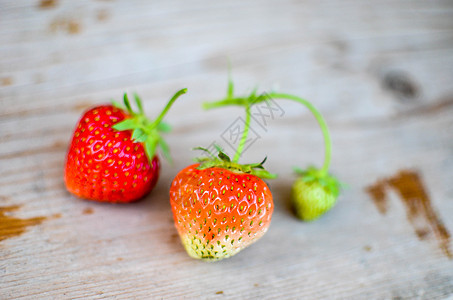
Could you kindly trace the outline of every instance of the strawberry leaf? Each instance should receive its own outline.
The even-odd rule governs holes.
[[[111,101],[113,106],[117,108],[122,110],[126,110],[126,109],[123,104],[122,104],[115,100],[113,100]]]
[[[119,122],[111,127],[119,131],[122,131],[129,130],[137,128],[139,125],[136,119],[132,118]]]
[[[212,153],[206,148],[199,146],[200,147],[196,147],[191,150],[201,150],[210,154]]]
[[[145,148],[145,152],[149,161],[153,161],[152,160],[155,154],[155,152],[157,145],[156,141],[152,140],[149,140],[144,143]]]
[[[139,110],[140,114],[144,115],[144,111],[143,109],[141,100],[139,96],[137,95],[139,94],[134,93],[134,98],[137,106]]]
[[[164,156],[167,160],[168,162],[173,163],[170,153],[170,149],[168,145],[163,138],[160,138],[159,141],[159,145],[162,152]]]
[[[266,170],[252,170],[251,174],[264,179],[273,179],[277,178],[277,175],[269,172]]]
[[[167,133],[171,131],[172,129],[172,128],[168,123],[164,122],[160,122],[157,126],[157,129],[161,132]]]
[[[140,128],[135,128],[132,135],[132,139],[136,142],[143,142],[147,139],[144,131]]]
[[[134,115],[134,113],[132,109],[128,98],[127,93],[124,93],[123,100],[126,108],[129,113],[129,114]]]
[[[212,158],[210,159],[215,159],[215,155],[210,151],[206,148],[202,147],[196,147],[191,150],[200,150],[204,152],[210,156]],[[205,158],[199,158],[199,160],[205,160]]]
[[[327,189],[329,193],[331,193],[335,198],[339,195],[342,184],[333,176],[329,174],[324,173],[320,170],[312,166],[311,166],[304,170],[294,166],[293,170],[299,175],[303,182],[309,182],[319,184]]]
[[[219,151],[218,156],[220,159],[226,162],[230,162],[231,161],[230,157],[223,152],[221,151]]]

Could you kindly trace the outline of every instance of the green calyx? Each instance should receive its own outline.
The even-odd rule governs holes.
[[[171,127],[166,123],[161,121],[163,118],[173,104],[181,95],[186,93],[187,89],[184,88],[175,93],[175,94],[169,101],[157,118],[153,121],[147,118],[144,112],[141,100],[137,94],[134,95],[135,103],[138,108],[138,112],[133,111],[130,102],[126,93],[124,95],[123,99],[124,105],[117,102],[113,101],[113,105],[118,108],[125,110],[129,113],[130,117],[112,126],[114,129],[119,131],[132,130],[132,140],[137,143],[143,143],[148,160],[151,162],[156,152],[158,146],[159,146],[165,158],[170,162],[172,161],[170,154],[169,146],[161,136],[161,133],[166,133],[171,131]]]
[[[206,153],[209,157],[196,158],[195,161],[201,163],[196,169],[202,170],[215,167],[222,168],[237,173],[244,173],[253,175],[259,177],[263,179],[273,179],[277,177],[276,175],[271,173],[264,169],[263,165],[267,158],[265,158],[262,162],[258,163],[250,164],[241,164],[231,161],[230,157],[226,154],[223,151],[218,145],[215,145],[216,150],[219,151],[217,155],[213,154],[212,152],[205,148],[201,147],[194,148],[194,150],[201,150]]]
[[[302,181],[306,183],[316,183],[320,185],[326,189],[334,198],[338,197],[342,184],[334,177],[326,173],[322,169],[318,169],[314,167],[310,167],[305,170],[299,169],[301,168],[294,167],[295,174],[298,174]]]

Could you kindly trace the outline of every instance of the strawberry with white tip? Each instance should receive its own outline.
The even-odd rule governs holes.
[[[207,156],[197,160],[197,164],[191,165],[180,171],[173,180],[170,191],[170,201],[174,217],[174,222],[183,244],[187,252],[191,257],[208,261],[216,261],[233,256],[246,247],[260,239],[266,232],[270,224],[274,206],[271,191],[263,179],[275,178],[276,176],[266,171],[263,166],[264,160],[260,163],[250,164],[242,164],[238,162],[246,142],[251,119],[250,106],[261,101],[265,101],[265,97],[252,95],[241,99],[233,98],[233,86],[230,80],[227,98],[217,102],[206,104],[205,108],[221,107],[228,105],[238,105],[246,108],[246,118],[245,127],[234,158],[230,159],[220,148],[216,147],[218,153],[214,154],[203,148],[195,148],[206,152]]]

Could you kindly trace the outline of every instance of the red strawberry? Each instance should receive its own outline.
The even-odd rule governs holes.
[[[89,110],[84,114],[77,125],[68,151],[65,169],[65,181],[68,191],[82,198],[105,202],[117,202],[126,203],[139,199],[151,191],[158,179],[159,173],[159,160],[155,152],[158,143],[164,154],[168,157],[168,147],[161,137],[160,132],[169,129],[160,121],[173,103],[181,94],[186,93],[186,88],[176,93],[159,116],[153,123],[145,117],[138,95],[135,98],[140,113],[133,112],[126,94],[124,96],[125,109],[110,105],[99,106]]]
[[[229,257],[233,255],[262,237],[269,227],[273,210],[273,201],[271,192],[266,183],[254,174],[269,178],[273,176],[262,169],[262,164],[246,165],[241,165],[231,162],[223,152],[219,151],[219,158],[204,159],[202,164],[194,164],[180,171],[173,181],[170,191],[170,199],[176,227],[186,250],[191,257],[213,261]]]
[[[245,148],[251,120],[250,107],[254,104],[266,100],[266,96],[258,95],[253,91],[249,97],[243,98],[233,97],[234,87],[230,78],[226,99],[211,103],[205,103],[204,108],[212,108],[230,105],[237,105],[245,107],[246,111],[245,125],[233,161],[217,146],[218,153],[217,157],[205,148],[196,148],[206,152],[210,156],[199,160],[200,164],[192,165],[180,171],[173,181],[170,191],[170,199],[176,227],[187,252],[191,257],[213,261],[229,257],[261,238],[269,227],[273,210],[273,199],[269,188],[261,178],[276,178],[264,169],[263,163],[242,165],[238,163],[240,156]]]

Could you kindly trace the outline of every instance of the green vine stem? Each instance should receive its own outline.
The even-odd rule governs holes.
[[[157,118],[151,125],[150,127],[153,128],[157,127],[157,126],[162,120],[165,115],[173,104],[181,95],[186,93],[187,92],[187,88],[182,88],[184,89],[179,90],[169,101],[165,107]]]
[[[330,134],[325,120],[320,112],[308,101],[299,97],[289,94],[273,92],[256,96],[252,93],[249,97],[241,98],[243,97],[232,97],[229,91],[229,97],[219,101],[203,103],[203,109],[211,109],[231,105],[246,106],[246,118],[245,127],[233,161],[237,163],[243,151],[249,131],[251,116],[250,109],[251,105],[264,101],[267,99],[283,99],[295,101],[307,107],[316,119],[322,131],[325,145],[325,150],[324,163],[318,175],[321,177],[327,176],[331,160],[331,147],[332,149]]]
[[[210,109],[217,108],[230,105],[234,105],[243,106],[247,103],[247,99],[243,98],[235,97],[237,98],[227,98],[219,101],[211,102],[204,102],[202,105],[203,109],[209,110]]]
[[[325,154],[324,163],[322,168],[320,171],[321,178],[329,173],[328,172],[331,160],[331,147],[332,149],[330,134],[326,123],[323,117],[319,111],[308,101],[299,97],[292,95],[288,94],[271,92],[266,95],[270,98],[275,98],[291,100],[295,101],[302,104],[308,108],[315,117],[322,131],[324,139],[325,147]]]
[[[245,127],[240,140],[238,147],[234,156],[233,161],[234,163],[238,163],[240,157],[243,151],[247,138],[249,132],[251,117],[250,106],[248,103],[246,106],[246,114]]]
[[[250,129],[251,117],[251,106],[256,103],[267,100],[265,95],[256,95],[256,89],[247,97],[234,97],[234,86],[230,74],[229,79],[227,93],[227,97],[221,100],[213,102],[207,102],[203,103],[203,108],[208,109],[217,108],[225,106],[234,105],[245,107],[246,113],[245,125],[235,154],[232,160],[223,152],[219,146],[215,146],[219,154],[217,158],[211,153],[207,149],[198,147],[197,149],[202,150],[209,154],[209,158],[196,159],[201,163],[198,168],[203,169],[215,166],[245,173],[249,173],[264,179],[272,179],[277,177],[277,175],[270,173],[264,169],[263,165],[266,160],[266,157],[261,163],[249,164],[238,164],[239,160],[244,150]]]

